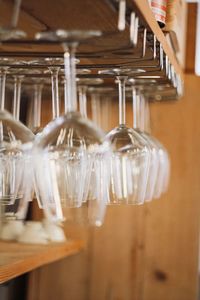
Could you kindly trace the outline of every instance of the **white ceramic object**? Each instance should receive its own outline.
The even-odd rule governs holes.
[[[20,220],[9,220],[5,222],[7,223],[2,224],[2,230],[1,228],[0,238],[3,240],[11,241],[12,240],[17,240],[20,235],[21,235],[24,230],[24,222]]]
[[[49,240],[52,242],[64,242],[66,241],[66,237],[64,231],[60,225],[56,223],[52,223],[52,222],[46,219],[44,219],[43,224],[44,227],[46,232],[49,237]]]
[[[32,244],[46,244],[49,242],[49,238],[41,222],[31,221],[27,221],[24,230],[21,234],[18,239],[18,242]]]

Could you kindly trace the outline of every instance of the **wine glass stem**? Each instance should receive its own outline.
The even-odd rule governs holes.
[[[42,90],[43,86],[40,84],[35,84],[34,89],[34,94],[33,111],[33,127],[36,128],[40,128],[41,122],[41,106]]]
[[[68,101],[68,96],[67,85],[67,81],[65,77],[64,80],[64,113],[67,114],[68,110],[67,112],[68,107],[68,103],[67,105]]]
[[[133,127],[134,129],[138,129],[140,126],[139,110],[138,104],[139,104],[137,91],[136,91],[135,87],[132,87],[132,93],[133,109]]]
[[[16,76],[14,79],[14,91],[13,108],[13,117],[18,121],[19,121],[20,113],[20,106],[21,90],[21,86],[22,78],[20,76]]]
[[[125,125],[126,121],[126,109],[125,92],[125,85],[127,78],[128,77],[121,76],[117,76],[118,81],[119,97],[119,124],[121,125]]]
[[[3,111],[5,106],[5,89],[6,79],[6,75],[7,69],[3,68],[0,71],[0,110]],[[3,142],[4,136],[3,129],[3,125],[1,120],[0,125],[0,142]]]
[[[146,132],[150,133],[151,131],[151,125],[150,110],[149,103],[147,99],[144,99],[144,128],[145,132]]]
[[[14,6],[12,15],[11,24],[10,23],[11,27],[11,28],[15,28],[17,26],[19,15],[21,3],[21,0],[15,0],[14,2]]]
[[[70,45],[63,44],[64,52],[65,50],[64,57],[65,77],[66,83],[65,87],[66,91],[65,90],[66,97],[65,106],[66,104],[65,110],[68,112],[77,111],[77,97],[76,78],[76,67],[75,54],[76,44],[74,43]]]
[[[58,117],[59,117],[60,113],[59,98],[58,81],[58,75],[60,68],[61,67],[49,67],[49,69],[51,73],[52,92],[52,118],[54,119]]]
[[[79,104],[80,112],[83,117],[87,118],[87,97],[86,93],[87,87],[83,86],[79,86],[78,90],[79,96]]]
[[[1,71],[0,69],[0,110],[4,110],[5,104],[5,92],[6,76],[6,70],[2,69]]]
[[[91,97],[91,101],[92,115],[92,119],[97,125],[101,127],[102,123],[101,125],[101,112],[100,99],[100,95],[98,94],[92,94]]]
[[[145,131],[145,100],[144,96],[140,93],[138,96],[138,108],[140,116],[140,129],[141,131]]]

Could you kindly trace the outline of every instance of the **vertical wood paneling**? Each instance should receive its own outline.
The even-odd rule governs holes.
[[[53,264],[34,272],[37,279],[37,288],[33,289],[29,300],[49,300],[53,299],[66,300],[183,300],[195,300],[197,295],[198,242],[200,206],[200,123],[199,94],[200,79],[193,76],[186,76],[186,91],[185,96],[180,102],[172,103],[160,103],[151,105],[153,134],[164,144],[169,151],[172,163],[172,172],[169,190],[162,198],[140,207],[109,207],[104,226],[99,229],[81,229],[68,226],[68,232],[75,236],[81,235],[89,242],[85,253]],[[128,105],[127,113],[128,123],[132,125],[132,117],[131,106]],[[115,106],[112,121],[117,118],[117,106]]]
[[[200,207],[200,155],[200,142],[199,138],[200,134],[199,86],[200,82],[199,78],[192,76],[186,76],[186,84],[185,97],[180,102],[173,105],[168,104],[152,106],[153,125],[155,134],[163,141],[170,153],[172,162],[172,170],[170,187],[168,193],[161,199],[149,205],[148,210],[149,212],[146,219],[146,243],[145,259],[146,261],[144,283],[144,300],[168,299],[173,300],[191,300],[196,299],[197,293],[198,242]]]

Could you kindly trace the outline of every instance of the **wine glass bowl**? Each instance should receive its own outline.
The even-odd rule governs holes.
[[[130,128],[122,124],[117,127],[107,134],[106,139],[111,142],[113,152],[111,162],[111,176],[110,199],[110,204],[143,204],[144,200],[144,191],[146,183],[146,173],[148,172],[149,150],[137,132]]]
[[[96,127],[94,125],[91,121],[84,119],[78,112],[72,112],[58,118],[44,129],[42,135],[37,137],[35,145],[37,153],[36,165],[38,162],[38,156],[42,152],[43,161],[46,162],[50,169],[50,173],[47,173],[44,180],[50,183],[51,181],[50,177],[53,172],[58,184],[56,188],[59,195],[59,200],[62,206],[73,207],[81,207],[83,200],[89,192],[90,175],[91,175],[94,160],[98,157],[109,151],[109,144],[103,141],[104,135],[102,131]],[[54,198],[55,191],[53,190],[54,186],[48,185],[48,193]],[[37,186],[40,186],[37,175]]]
[[[116,77],[119,90],[119,125],[107,134],[105,140],[110,142],[112,146],[111,169],[110,201],[109,204],[143,204],[145,199],[145,193],[149,169],[149,148],[143,137],[135,130],[126,126],[125,91],[126,93],[125,86],[127,79],[127,74],[134,74],[144,70],[136,69],[118,69],[104,70],[99,71],[100,74],[113,75]]]

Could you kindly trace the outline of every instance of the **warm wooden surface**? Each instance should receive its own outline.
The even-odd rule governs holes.
[[[192,76],[186,76],[185,91],[185,96],[180,102],[174,105],[165,104],[161,106],[156,105],[152,105],[152,119],[154,134],[163,141],[169,151],[171,157],[172,169],[170,187],[168,193],[158,201],[154,202],[147,207],[147,212],[145,220],[145,246],[144,257],[145,261],[143,281],[143,296],[142,300],[192,300],[197,299],[198,285],[198,263],[199,229],[200,203],[199,199],[200,193],[200,155],[200,141],[198,137],[200,133],[199,89],[200,83],[200,78]]]
[[[152,12],[149,6],[148,1],[149,0],[142,0],[144,1],[138,0],[136,0],[134,1],[141,12],[143,16],[156,36],[158,40],[162,43],[163,47],[163,48],[165,52],[169,58],[170,61],[173,65],[177,73],[181,75],[183,78],[183,74],[179,64],[173,52],[170,48],[162,31],[158,25]],[[186,17],[184,16],[183,16],[183,19]],[[183,20],[183,24],[184,24],[184,20]],[[184,34],[184,32],[181,33]]]
[[[151,300],[192,300],[197,299],[198,283],[198,250],[200,203],[199,199],[200,191],[200,139],[200,124],[199,93],[200,79],[193,76],[186,76],[185,97],[178,103],[151,104],[153,134],[168,148],[171,157],[172,171],[169,191],[160,199],[141,207],[123,207],[109,208],[106,221],[102,230],[94,231],[90,280],[90,299]],[[128,121],[131,125],[131,111],[129,111]]]
[[[186,53],[186,72],[191,74],[194,73],[195,65],[195,59],[196,35],[196,31],[197,13],[197,4],[195,3],[191,3],[188,5],[188,9],[187,32],[187,45],[188,45]]]
[[[0,242],[0,283],[2,283],[20,275],[47,264],[77,253],[83,248],[83,242],[78,240],[76,241],[69,241],[65,243],[60,244],[42,245],[35,245],[15,243],[5,242]]]
[[[172,167],[171,180],[169,190],[162,198],[140,207],[125,206],[109,207],[104,226],[99,229],[76,228],[68,225],[65,229],[73,236],[84,238],[87,243],[87,250],[75,257],[38,269],[31,274],[29,300],[53,300],[57,298],[61,300],[176,300],[197,300],[199,222],[200,208],[199,196],[200,192],[200,124],[199,93],[200,79],[194,76],[186,75],[186,85],[185,96],[180,102],[172,103],[159,103],[151,105],[153,134],[168,148],[171,157]],[[110,126],[116,125],[118,116],[117,105],[113,104]],[[128,104],[127,111],[128,124],[132,125],[132,115],[131,106]],[[54,274],[59,274],[56,283]],[[43,116],[47,116],[48,110],[45,110]],[[50,288],[54,284],[54,290]]]
[[[182,72],[174,54],[170,48],[161,29],[160,29],[150,8],[147,0],[126,1],[131,4],[127,13],[127,21],[125,30],[121,32],[117,29],[118,13],[111,4],[112,1],[103,0],[97,0],[93,1],[89,0],[80,0],[68,1],[58,0],[55,6],[55,1],[51,0],[41,0],[38,6],[38,1],[30,0],[22,2],[21,10],[18,27],[28,32],[28,39],[33,38],[36,32],[61,28],[69,30],[72,29],[87,30],[85,29],[101,30],[103,34],[101,38],[97,38],[89,42],[79,45],[77,53],[77,57],[81,58],[80,65],[85,66],[92,64],[102,68],[106,68],[127,65],[139,66],[150,72],[151,75],[164,75],[159,66],[159,58],[153,59],[152,46],[152,41],[147,40],[146,56],[142,59],[143,37],[139,34],[137,46],[134,48],[130,41],[130,31],[128,19],[130,15],[130,11],[134,10],[136,5],[146,21],[146,25],[154,32],[158,39],[163,45],[164,51],[168,56],[170,61],[174,66],[176,72],[182,76]],[[63,56],[63,48],[59,45],[41,44],[37,45],[26,42],[20,44],[4,42],[0,46],[0,56],[5,55],[16,55],[16,50],[23,55],[54,55]],[[3,17],[0,13],[0,23],[6,26],[11,13],[11,1],[3,0],[1,8]],[[140,25],[144,23],[141,17]]]

